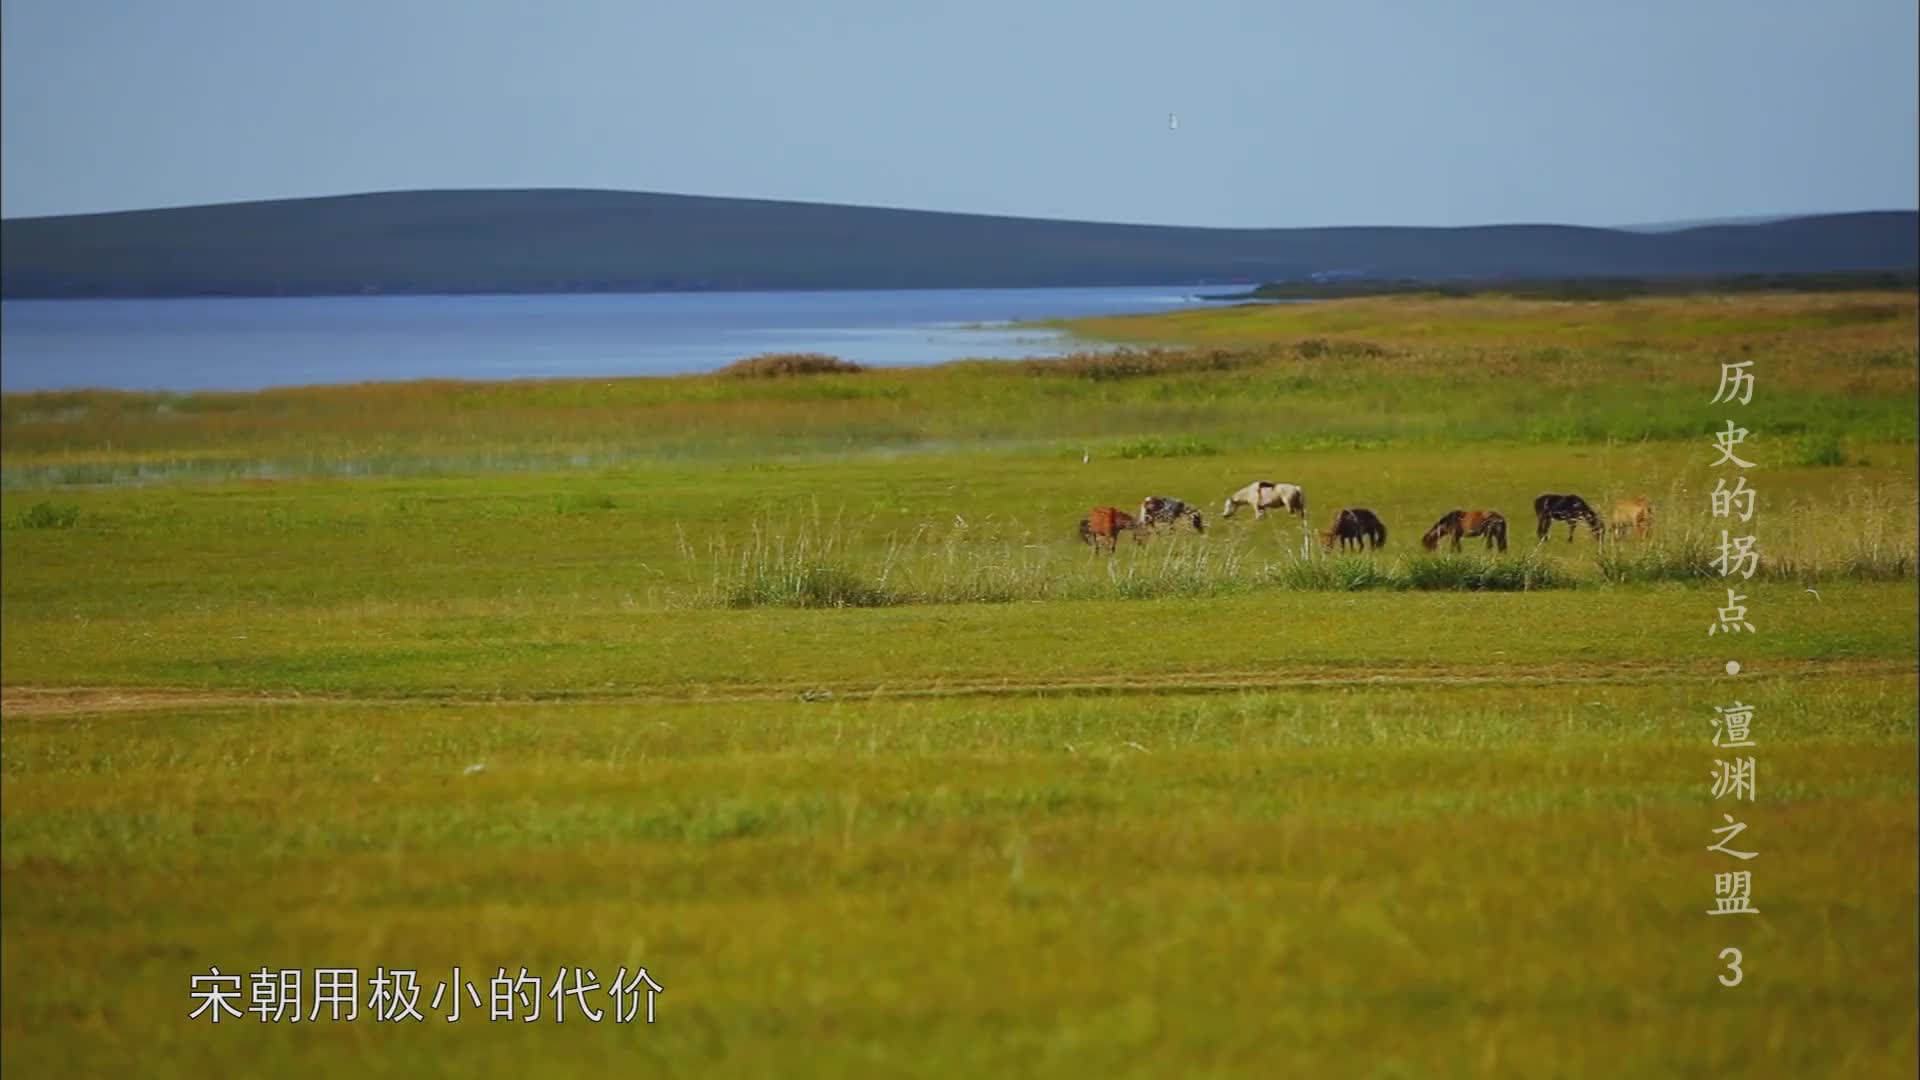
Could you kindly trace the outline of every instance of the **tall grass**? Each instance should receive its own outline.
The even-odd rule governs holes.
[[[904,602],[904,597],[886,586],[884,572],[876,579],[853,567],[844,552],[841,530],[823,530],[815,523],[804,525],[791,535],[756,522],[745,545],[736,549],[719,539],[710,546],[711,582],[706,594],[709,602],[732,608],[773,607],[827,608],[878,607]],[[682,556],[689,553],[683,538]]]
[[[1849,465],[1850,459],[1837,435],[1829,432],[1803,438],[1794,444],[1787,456],[1787,464],[1802,466],[1820,466],[1835,467]]]
[[[1711,515],[1711,496],[1677,485],[1670,490],[1650,538],[1611,537],[1594,560],[1601,580],[1616,584],[1674,581],[1699,583],[1723,580],[1735,569],[1738,538],[1754,537],[1759,559],[1750,579],[1743,574],[1737,580],[1792,581],[1810,585],[1830,581],[1889,581],[1913,577],[1920,559],[1920,493],[1899,498],[1885,488],[1859,487],[1837,492],[1827,499],[1772,506],[1761,503],[1750,521],[1741,521],[1736,507],[1725,518]]]
[[[1062,356],[1022,361],[1014,369],[1030,375],[1061,376],[1098,381],[1105,381],[1182,374],[1223,372],[1259,365],[1276,355],[1273,349],[1221,348],[1182,348],[1157,346],[1145,348],[1126,347],[1099,351],[1082,351]]]
[[[1156,534],[1142,544],[1123,541],[1109,554],[1061,539],[1052,543],[972,542],[964,526],[942,531],[926,526],[870,544],[843,520],[826,523],[816,518],[795,523],[755,522],[744,545],[715,538],[702,552],[682,539],[682,566],[696,605],[727,607],[875,607],[914,604],[1009,603],[1061,600],[1204,598],[1274,590],[1305,591],[1413,590],[1516,591],[1574,588],[1578,578],[1555,559],[1535,552],[1501,557],[1474,555],[1332,555],[1310,548],[1263,560],[1254,558],[1247,540],[1198,536],[1178,530]]]
[[[844,517],[755,521],[744,544],[716,537],[701,552],[683,538],[679,556],[688,594],[699,605],[731,607],[868,607],[921,604],[1010,603],[1050,600],[1202,598],[1270,591],[1533,591],[1668,582],[1706,585],[1726,580],[1718,563],[1722,533],[1758,536],[1757,580],[1805,582],[1906,580],[1920,564],[1920,502],[1874,487],[1844,492],[1832,501],[1761,509],[1751,524],[1710,516],[1705,497],[1677,485],[1656,502],[1656,531],[1647,539],[1609,536],[1597,546],[1545,543],[1504,554],[1397,552],[1330,554],[1312,546],[1277,553],[1257,546],[1256,534],[1159,529],[1137,544],[1123,538],[1111,553],[1096,551],[1065,535],[1043,535],[1009,521],[916,526],[870,537],[875,518],[857,524]]]
[[[1595,557],[1600,577],[1607,582],[1618,584],[1666,581],[1702,581],[1719,577],[1721,573],[1712,565],[1716,553],[1709,548],[1704,534],[1689,531],[1674,537],[1660,537],[1648,543],[1612,543],[1605,545]]]
[[[1578,581],[1559,561],[1535,551],[1506,556],[1486,555],[1451,555],[1415,557],[1405,562],[1402,577],[1404,587],[1425,590],[1486,591],[1530,591],[1573,587]]]
[[[1886,581],[1913,577],[1920,562],[1920,492],[1899,497],[1882,488],[1858,487],[1842,492],[1828,502],[1801,504],[1787,509],[1778,530],[1780,544],[1761,560],[1761,571],[1770,579],[1814,584],[1823,581]]]
[[[857,374],[866,370],[862,365],[825,354],[809,353],[786,353],[782,354],[764,354],[740,360],[719,369],[715,374],[732,378],[769,378],[829,374]]]
[[[1379,561],[1363,556],[1343,556],[1323,558],[1304,556],[1280,561],[1263,567],[1262,580],[1269,587],[1300,591],[1337,591],[1342,592],[1389,587],[1397,583],[1394,568],[1381,565]]]
[[[43,500],[35,503],[27,509],[8,516],[5,522],[7,528],[32,530],[49,529],[65,529],[74,527],[79,521],[80,511],[77,506],[57,504]]]
[[[1124,459],[1170,458],[1185,457],[1218,456],[1224,451],[1217,443],[1190,436],[1175,438],[1162,438],[1158,436],[1147,436],[1141,438],[1124,441],[1113,447],[1110,455]]]

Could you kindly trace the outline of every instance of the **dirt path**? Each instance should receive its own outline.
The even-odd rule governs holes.
[[[964,679],[856,685],[711,684],[703,687],[642,686],[610,691],[531,690],[509,694],[457,690],[353,694],[304,694],[295,692],[153,687],[0,687],[0,717],[21,718],[166,709],[323,704],[611,704],[950,697],[1235,692],[1308,687],[1375,687],[1526,686],[1657,683],[1725,678],[1719,668],[1703,663],[1675,664],[1637,663],[1633,664],[1562,664],[1546,670],[1507,667],[1403,669],[1377,675],[1342,669],[1303,669],[1254,672],[1192,672],[1151,676],[1099,675],[1023,681]],[[1829,661],[1774,661],[1755,666],[1744,674],[1754,678],[1803,677],[1866,677],[1915,674],[1914,665],[1896,659]]]

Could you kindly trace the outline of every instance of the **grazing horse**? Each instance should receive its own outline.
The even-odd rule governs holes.
[[[1572,494],[1541,494],[1534,502],[1537,519],[1537,539],[1543,542],[1547,537],[1554,521],[1563,521],[1569,524],[1568,542],[1572,542],[1576,523],[1586,523],[1597,540],[1603,535],[1603,526],[1597,514],[1580,496]]]
[[[1650,534],[1653,526],[1653,510],[1649,500],[1645,496],[1620,500],[1614,504],[1610,518],[1612,533],[1617,537],[1624,536],[1630,529],[1637,538],[1645,538]]]
[[[1140,503],[1139,520],[1149,528],[1163,524],[1172,525],[1183,520],[1187,521],[1196,533],[1204,533],[1203,517],[1198,510],[1181,500],[1163,496],[1149,496]]]
[[[1130,515],[1113,506],[1094,507],[1087,517],[1079,521],[1079,534],[1082,540],[1098,549],[1104,547],[1110,551],[1116,548],[1119,534],[1124,531],[1132,533],[1136,543],[1142,542],[1141,525]]]
[[[1481,510],[1470,511],[1455,509],[1443,516],[1421,539],[1422,546],[1429,551],[1436,550],[1441,540],[1451,538],[1451,549],[1456,552],[1460,550],[1462,537],[1486,537],[1486,546],[1491,549],[1497,545],[1499,551],[1504,552],[1508,549],[1506,520],[1497,512]]]
[[[1364,508],[1348,508],[1340,510],[1334,519],[1332,529],[1321,534],[1323,548],[1331,550],[1337,540],[1341,549],[1345,551],[1350,543],[1357,549],[1364,550],[1369,542],[1374,549],[1383,546],[1386,540],[1386,528],[1373,512]]]
[[[1298,486],[1262,480],[1250,484],[1229,496],[1222,511],[1222,517],[1231,517],[1239,505],[1253,506],[1256,519],[1262,518],[1268,509],[1279,508],[1306,519],[1306,502],[1304,493]]]

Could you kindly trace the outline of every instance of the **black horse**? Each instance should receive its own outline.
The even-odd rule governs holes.
[[[1385,526],[1373,512],[1364,508],[1346,508],[1338,512],[1330,530],[1321,534],[1322,545],[1330,551],[1336,542],[1344,552],[1350,543],[1357,549],[1364,550],[1369,543],[1375,550],[1384,545],[1387,535]]]
[[[1561,521],[1569,523],[1568,542],[1572,541],[1578,523],[1585,522],[1597,541],[1603,534],[1603,525],[1597,514],[1581,496],[1571,494],[1541,494],[1534,502],[1537,520],[1537,538],[1542,541],[1547,538],[1553,522]]]

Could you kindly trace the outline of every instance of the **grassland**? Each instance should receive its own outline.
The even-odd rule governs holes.
[[[1160,317],[1075,321],[1077,334],[1139,346],[1131,356],[1084,355],[1065,362],[958,365],[793,379],[682,378],[494,383],[427,382],[280,389],[253,394],[49,393],[0,397],[0,487],[12,491],[52,484],[319,476],[448,476],[710,463],[749,467],[843,456],[871,465],[876,455],[958,453],[1152,458],[1244,452],[1263,462],[1305,451],[1377,448],[1447,452],[1480,445],[1594,447],[1703,438],[1722,421],[1708,406],[1720,360],[1753,358],[1768,390],[1742,410],[1742,423],[1775,448],[1768,463],[1781,466],[1841,444],[1912,443],[1916,321],[1913,293],[1643,299],[1606,303],[1398,298],[1203,310]],[[1169,340],[1199,348],[1154,350]]]
[[[743,1075],[1141,1075],[1540,1076],[1909,1076],[1916,1066],[1916,842],[1916,302],[1908,292],[1558,302],[1400,297],[1078,323],[1076,333],[1138,346],[1051,363],[785,377],[317,387],[248,395],[40,394],[0,398],[0,1057],[8,1074]],[[423,982],[560,966],[649,968],[666,987],[656,1025],[509,1023],[190,1024],[189,976],[273,967],[419,967]],[[1072,532],[1087,506],[1171,493],[1206,506],[1258,475],[1303,484],[1316,528],[1340,505],[1370,505],[1389,523],[1388,548],[1362,557],[1304,556],[1297,519],[1231,520],[1096,556]],[[1705,567],[1723,524],[1706,515],[1719,360],[1753,358],[1760,385],[1746,409],[1764,570],[1742,586],[1759,633],[1708,639],[1723,587]],[[1528,503],[1541,490],[1654,498],[1654,539],[1534,543]],[[1714,705],[1754,704],[1758,801],[1710,798]],[[1728,809],[1748,823],[1757,917],[1712,918],[1713,827]],[[1452,505],[1494,506],[1514,520],[1514,552],[1428,556],[1415,538]],[[1714,984],[1727,944],[1746,951],[1743,986]]]

